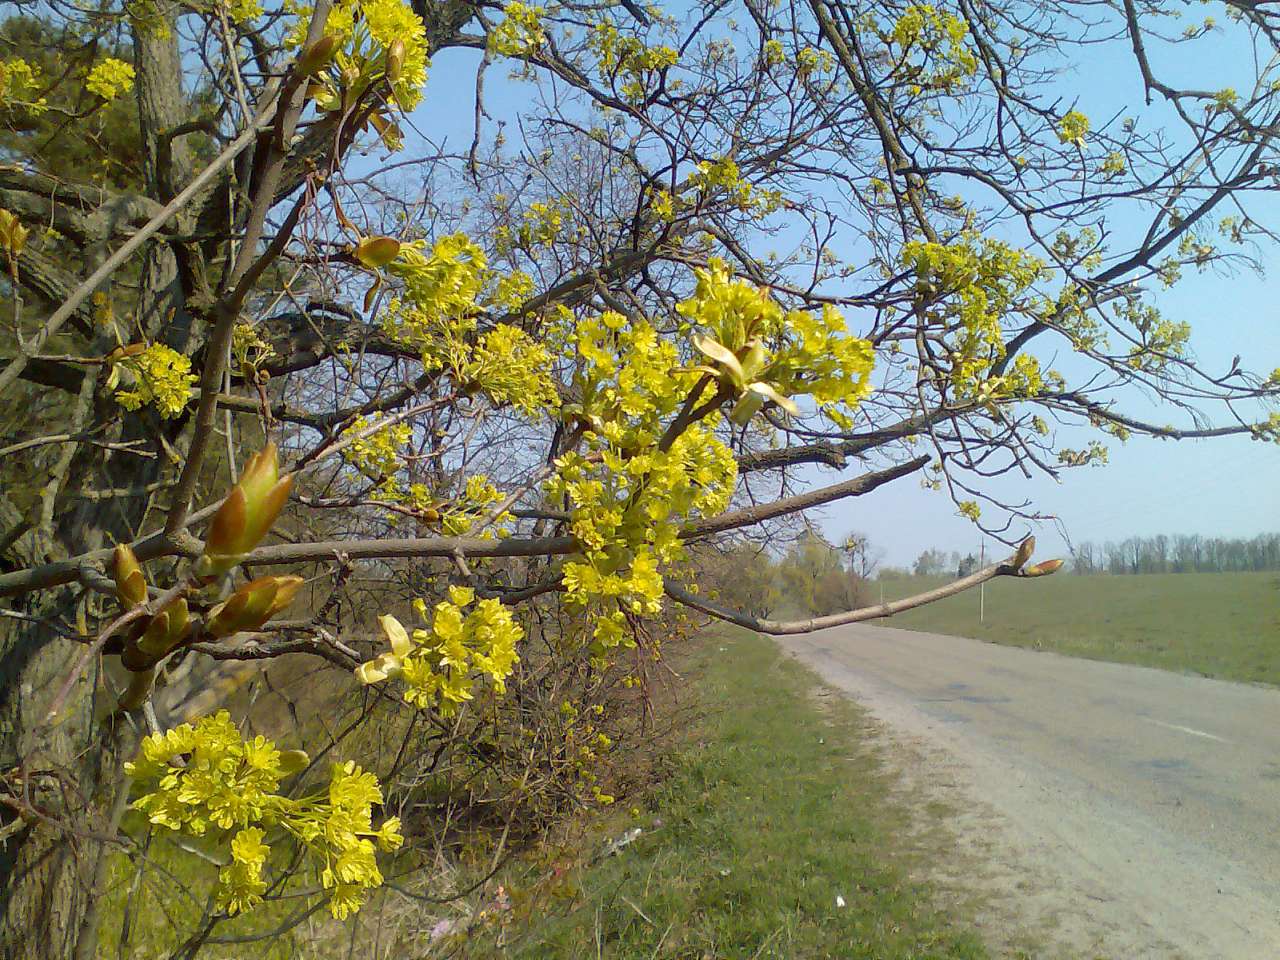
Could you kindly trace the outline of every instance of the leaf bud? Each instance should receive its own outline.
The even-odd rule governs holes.
[[[296,68],[299,75],[304,76],[310,76],[320,71],[332,61],[337,52],[341,37],[333,34],[323,36],[305,49],[298,58]]]
[[[403,74],[406,50],[403,39],[396,37],[387,50],[385,72],[388,81],[394,84],[400,80]]]
[[[303,577],[291,576],[269,576],[258,578],[243,585],[225,601],[211,610],[206,625],[206,632],[217,639],[239,632],[256,630],[272,617],[286,608],[304,583]]]
[[[400,250],[400,242],[394,238],[385,236],[363,238],[354,249],[354,255],[361,264],[370,269],[380,269],[395,260]]]
[[[134,552],[128,544],[119,544],[115,549],[113,556],[113,574],[116,585],[116,594],[122,608],[128,610],[146,602],[148,596],[146,579]]]
[[[1022,569],[1032,555],[1034,550],[1036,542],[1034,536],[1029,536],[1019,546],[1010,561],[1011,565],[1016,569]]]
[[[1022,571],[1022,575],[1026,577],[1037,577],[1050,575],[1058,571],[1063,565],[1064,561],[1061,559],[1054,559],[1041,562],[1026,568]]]
[[[280,751],[278,765],[283,776],[290,776],[306,769],[311,762],[307,753],[302,750],[295,749]]]
[[[279,476],[275,443],[269,443],[247,463],[239,481],[224,501],[210,524],[201,569],[202,574],[220,574],[234,566],[256,547],[273,525],[288,498],[292,485],[292,475]]]
[[[180,645],[190,632],[191,626],[186,599],[179,597],[150,619],[140,637],[126,647],[121,656],[121,663],[125,668],[135,672],[151,668]]]

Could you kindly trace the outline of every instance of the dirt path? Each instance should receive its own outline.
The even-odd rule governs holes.
[[[833,686],[852,695],[882,721],[906,779],[955,811],[950,823],[967,855],[954,868],[954,888],[978,884],[987,895],[981,919],[997,949],[1015,949],[1010,931],[1025,930],[1057,955],[1080,958],[1222,960],[1276,960],[1280,951],[1280,691],[1038,653],[965,639],[855,625],[782,641],[784,647]]]

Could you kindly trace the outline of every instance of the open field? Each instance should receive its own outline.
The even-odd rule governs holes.
[[[861,710],[838,697],[814,698],[814,676],[782,655],[771,641],[736,630],[728,639],[709,641],[681,671],[694,678],[700,715],[662,782],[647,796],[620,802],[617,816],[606,821],[604,836],[621,836],[637,826],[643,831],[617,855],[569,870],[569,901],[531,928],[506,930],[509,945],[495,955],[524,958],[608,957],[617,960],[659,957],[812,958],[983,958],[989,954],[968,926],[965,906],[942,901],[935,891],[908,876],[948,856],[950,840],[932,826],[946,815],[905,800],[909,793],[883,766],[868,738],[869,721]]]
[[[1224,679],[1280,684],[1280,573],[1164,574],[1129,576],[1078,576],[1062,573],[1045,579],[1026,581],[1002,578],[985,585],[985,622],[979,623],[979,596],[977,590],[876,623],[903,628],[971,637],[1006,644],[1054,651],[1074,656],[1136,664]],[[943,581],[931,577],[884,581],[886,600],[905,596]],[[878,597],[879,582],[872,585],[872,598]]]

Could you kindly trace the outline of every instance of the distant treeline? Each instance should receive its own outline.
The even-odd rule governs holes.
[[[1077,544],[1073,553],[1073,570],[1081,574],[1134,574],[1212,572],[1259,572],[1280,570],[1280,533],[1266,533],[1249,539],[1212,537],[1197,535],[1160,535],[1149,537],[1131,537],[1119,542],[1108,542],[1098,545],[1088,541]]]

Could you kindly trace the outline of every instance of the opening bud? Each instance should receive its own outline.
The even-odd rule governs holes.
[[[106,355],[105,360],[108,364],[114,364],[124,359],[140,355],[147,349],[147,343],[133,343],[128,345],[115,347]]]
[[[191,629],[188,606],[185,598],[178,598],[151,618],[141,636],[126,648],[121,656],[121,663],[127,669],[137,672],[151,668],[181,644],[189,634]]]
[[[131,675],[129,684],[118,702],[118,709],[122,711],[131,711],[141,706],[149,696],[154,686],[155,668],[148,668]]]
[[[21,223],[17,216],[7,209],[0,208],[0,245],[5,251],[11,260],[16,260],[25,247],[29,231]]]
[[[218,638],[245,631],[255,630],[290,604],[304,582],[303,578],[296,576],[268,576],[258,578],[243,585],[229,598],[211,611],[206,626],[206,631],[212,636]]]
[[[395,617],[388,615],[382,615],[377,618],[379,625],[391,648],[393,654],[399,657],[407,656],[411,650],[411,643],[409,635],[406,629]]]
[[[403,143],[403,133],[397,124],[375,111],[369,118],[371,123],[383,141],[388,150],[398,151]]]
[[[292,475],[279,476],[277,450],[274,443],[269,444],[248,461],[238,483],[229,494],[210,524],[201,571],[206,574],[221,574],[239,563],[264,537],[274,523],[287,500],[292,486]]]
[[[397,677],[403,672],[403,660],[412,651],[412,643],[407,630],[395,617],[388,615],[380,615],[378,619],[379,626],[391,648],[391,652],[384,652],[373,660],[364,663],[355,668],[355,674],[362,684],[368,685]]]
[[[1026,577],[1038,577],[1051,575],[1059,570],[1065,562],[1061,559],[1054,559],[1041,562],[1026,568],[1022,571],[1022,575]]]
[[[353,671],[362,685],[369,685],[398,677],[402,672],[402,662],[400,658],[390,653],[383,653],[373,660],[361,664]]]
[[[733,423],[739,426],[745,426],[759,410],[763,407],[764,399],[762,395],[750,391],[742,394],[730,411],[729,418]]]

